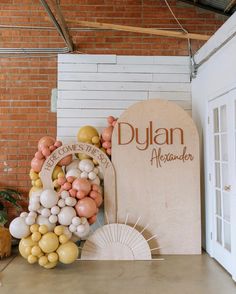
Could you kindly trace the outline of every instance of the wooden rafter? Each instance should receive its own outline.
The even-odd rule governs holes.
[[[236,0],[231,0],[227,6],[226,7],[224,11],[225,12],[229,12],[235,5],[236,7]]]
[[[178,32],[174,31],[162,30],[150,28],[146,28],[129,26],[119,25],[104,23],[93,22],[83,21],[71,20],[67,20],[68,23],[77,24],[84,27],[98,28],[102,29],[113,30],[123,31],[130,32],[145,34],[157,35],[160,36],[172,37],[186,39],[204,40],[204,41],[208,40],[211,36],[207,35],[191,33]]]

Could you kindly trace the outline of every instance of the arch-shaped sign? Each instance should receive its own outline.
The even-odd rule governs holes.
[[[116,171],[117,199],[118,220],[124,221],[129,212],[129,224],[133,225],[141,215],[139,223],[141,228],[149,224],[147,238],[156,235],[150,242],[151,247],[162,247],[159,251],[152,253],[171,254],[199,254],[201,250],[200,194],[199,138],[195,124],[189,115],[177,105],[167,101],[154,99],[137,103],[128,108],[119,118],[115,127],[112,140],[112,161]]]
[[[40,173],[40,177],[42,181],[44,189],[53,188],[52,175],[54,169],[58,162],[65,157],[72,154],[83,153],[91,157],[96,160],[103,169],[104,177],[104,207],[109,219],[109,221],[114,222],[116,219],[116,211],[117,213],[116,204],[116,188],[115,173],[113,165],[110,160],[106,154],[96,147],[90,144],[82,143],[75,143],[73,144],[63,145],[55,150],[45,161]]]

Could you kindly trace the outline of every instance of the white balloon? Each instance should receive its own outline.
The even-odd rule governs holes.
[[[81,173],[81,171],[79,169],[75,168],[71,169],[66,173],[66,177],[67,179],[70,175],[71,176],[75,178],[79,178]]]
[[[73,217],[76,216],[76,213],[74,208],[67,206],[65,207],[63,207],[58,215],[58,222],[62,225],[63,225],[67,226],[71,224],[72,220]]]
[[[100,180],[98,176],[97,175],[95,179],[90,181],[91,185],[92,184],[100,185]]]
[[[62,208],[65,207],[65,200],[64,199],[60,199],[57,204],[58,204],[58,206]]]
[[[37,213],[32,211],[30,212],[29,212],[28,216],[35,218],[37,217]]]
[[[35,222],[35,217],[29,216],[28,215],[25,219],[25,223],[30,226],[31,224],[32,226]]]
[[[32,212],[37,211],[40,207],[40,206],[39,202],[34,202],[32,203],[28,206],[28,210]]]
[[[79,225],[77,228],[77,230],[74,234],[82,239],[84,239],[89,235],[90,231],[90,225],[88,223],[87,221],[87,223],[83,225]]]
[[[32,192],[30,196],[29,201],[39,200],[40,198],[40,196],[43,191],[41,188],[40,190]]]
[[[26,212],[22,212],[20,215],[20,217],[22,217],[26,218],[28,215],[28,213]]]
[[[79,166],[80,160],[78,159],[74,159],[76,160],[73,160],[70,164],[66,166],[66,172],[67,172],[72,169],[80,167]]]
[[[41,215],[40,214],[37,218],[36,223],[40,225],[45,225],[47,226],[49,231],[53,231],[55,227],[55,224],[50,223],[49,219],[45,217],[44,217]]]
[[[62,191],[61,194],[61,198],[64,199],[70,196],[69,192],[67,191]]]
[[[96,166],[93,170],[94,173],[97,174],[99,173],[99,170]]]
[[[47,189],[43,191],[40,196],[40,201],[43,206],[47,208],[50,208],[56,205],[58,201],[59,197],[58,198],[57,192],[56,192],[52,189]]]
[[[79,165],[79,169],[82,171],[90,172],[91,171],[94,169],[94,164],[92,160],[88,159],[84,159],[80,161]]]
[[[49,219],[50,223],[54,224],[57,223],[58,219],[59,218],[55,215],[50,215]]]
[[[91,171],[93,172],[91,172],[88,174],[88,178],[91,180],[95,180],[97,176],[95,172]]]
[[[98,168],[98,176],[102,181],[104,179],[103,170],[101,166],[96,167]]]
[[[87,218],[83,217],[81,217],[81,224],[87,224],[88,223]]]
[[[74,218],[73,216],[72,223],[73,225],[77,227],[77,226],[81,224],[81,219],[79,217],[75,216]]]
[[[50,210],[48,208],[44,208],[43,210],[42,208],[41,215],[48,218],[51,214]]]
[[[65,204],[69,206],[75,206],[77,202],[77,200],[75,198],[71,197],[67,197],[65,200]]]
[[[75,225],[71,224],[69,227],[70,232],[73,232],[71,233],[76,232],[76,228],[77,229]]]
[[[30,234],[30,232],[29,225],[26,224],[25,219],[24,217],[17,217],[10,223],[9,230],[12,236],[15,238],[19,239],[28,237]]]
[[[51,208],[51,212],[54,216],[55,215],[59,214],[60,210],[61,209],[57,206],[55,206]]]

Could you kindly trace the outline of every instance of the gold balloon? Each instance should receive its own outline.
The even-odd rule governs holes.
[[[91,126],[83,126],[85,127],[81,127],[79,131],[78,130],[77,138],[79,142],[87,143],[91,144],[92,142],[92,138],[95,137],[99,137],[98,131],[93,127]]]
[[[57,225],[54,229],[54,233],[59,236],[60,234],[61,236],[64,232],[64,226],[60,225],[58,227]]]
[[[55,252],[50,253],[48,254],[48,258],[49,262],[53,263],[58,261],[59,258],[57,253]]]
[[[45,256],[41,256],[38,261],[38,262],[40,266],[44,266],[49,262],[47,257]]]
[[[30,229],[31,233],[38,232],[39,226],[38,224],[34,224],[30,226]]]
[[[44,267],[46,269],[51,269],[55,267],[56,267],[57,263],[58,262],[51,262],[47,263]]]
[[[42,234],[46,234],[48,231],[48,227],[45,225],[40,225],[38,231]]]
[[[56,166],[53,171],[52,175],[52,179],[54,180],[57,179],[59,174],[62,173],[64,177],[64,173],[61,167],[60,166]]]
[[[37,257],[33,255],[29,255],[27,259],[30,264],[33,264],[37,262]]]
[[[38,242],[41,238],[41,234],[37,231],[35,232],[31,235],[31,238],[34,242]]]
[[[79,252],[79,250],[75,243],[68,241],[67,243],[61,244],[57,250],[57,252],[59,256],[59,261],[65,264],[69,264],[73,262],[77,259]]]
[[[48,253],[54,252],[58,247],[59,246],[59,242],[58,238],[56,234],[52,232],[49,232],[42,236],[42,237],[39,242],[39,247],[41,248],[43,252]]]
[[[26,238],[22,238],[19,244],[19,251],[22,257],[26,259],[27,259],[30,254],[31,248],[32,247],[38,244],[32,240],[30,236]],[[30,251],[29,249],[30,247]]]

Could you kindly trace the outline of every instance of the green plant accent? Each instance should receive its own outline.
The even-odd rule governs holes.
[[[8,219],[7,210],[5,204],[7,202],[14,206],[17,211],[19,211],[23,208],[22,207],[19,203],[20,200],[22,200],[22,196],[21,193],[16,190],[10,189],[2,189],[4,190],[0,190],[0,226],[3,226],[7,223]]]

